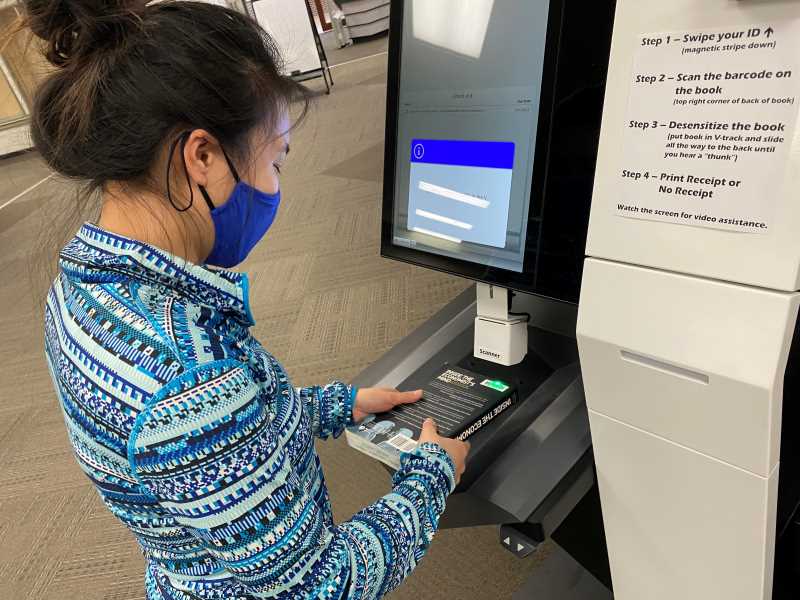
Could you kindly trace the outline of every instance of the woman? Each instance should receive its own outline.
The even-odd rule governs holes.
[[[47,359],[77,459],[110,510],[134,533],[146,558],[145,586],[148,599],[379,598],[398,586],[427,551],[446,501],[464,468],[468,445],[439,437],[432,422],[426,423],[418,450],[404,455],[391,492],[344,523],[335,526],[313,438],[338,437],[347,425],[401,403],[414,402],[420,394],[352,387],[338,382],[322,387],[293,389],[282,366],[251,337],[247,276],[223,269],[239,264],[270,227],[280,203],[279,171],[289,149],[288,105],[301,98],[300,88],[280,74],[272,41],[257,25],[235,11],[195,2],[129,3],[122,0],[30,0],[26,2],[31,30],[46,41],[48,58],[57,68],[38,92],[32,128],[37,147],[54,171],[83,181],[103,195],[99,223],[84,225],[60,253],[60,272],[48,295],[45,319]]]

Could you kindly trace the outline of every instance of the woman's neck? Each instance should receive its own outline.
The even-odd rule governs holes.
[[[149,244],[195,264],[202,264],[210,251],[203,242],[206,227],[201,218],[194,210],[179,212],[172,208],[167,200],[152,194],[145,193],[133,195],[117,190],[104,192],[100,218],[98,224],[102,228],[114,233]]]

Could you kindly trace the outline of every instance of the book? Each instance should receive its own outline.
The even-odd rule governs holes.
[[[345,435],[350,446],[394,468],[399,468],[401,454],[415,450],[425,420],[430,417],[436,421],[440,436],[466,440],[512,406],[518,397],[515,385],[501,381],[487,378],[477,373],[456,366],[444,365],[422,388],[423,392],[422,399],[413,404],[399,406],[388,412],[376,415],[370,415],[361,422],[348,428]]]

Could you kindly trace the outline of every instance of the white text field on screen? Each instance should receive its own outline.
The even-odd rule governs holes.
[[[470,195],[423,181],[420,181],[418,186],[420,190],[434,194],[443,197],[484,209],[489,207],[490,201]]]
[[[467,223],[441,215],[420,209],[415,210],[417,216],[435,221],[462,229],[467,230],[472,230],[474,225]]]
[[[412,230],[419,233],[455,243],[459,244],[463,243],[461,239],[455,237],[418,227],[413,227]]]

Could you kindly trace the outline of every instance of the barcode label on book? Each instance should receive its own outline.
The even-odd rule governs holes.
[[[398,434],[388,440],[388,444],[392,446],[402,452],[412,452],[417,446],[417,442],[411,438],[403,434]]]

